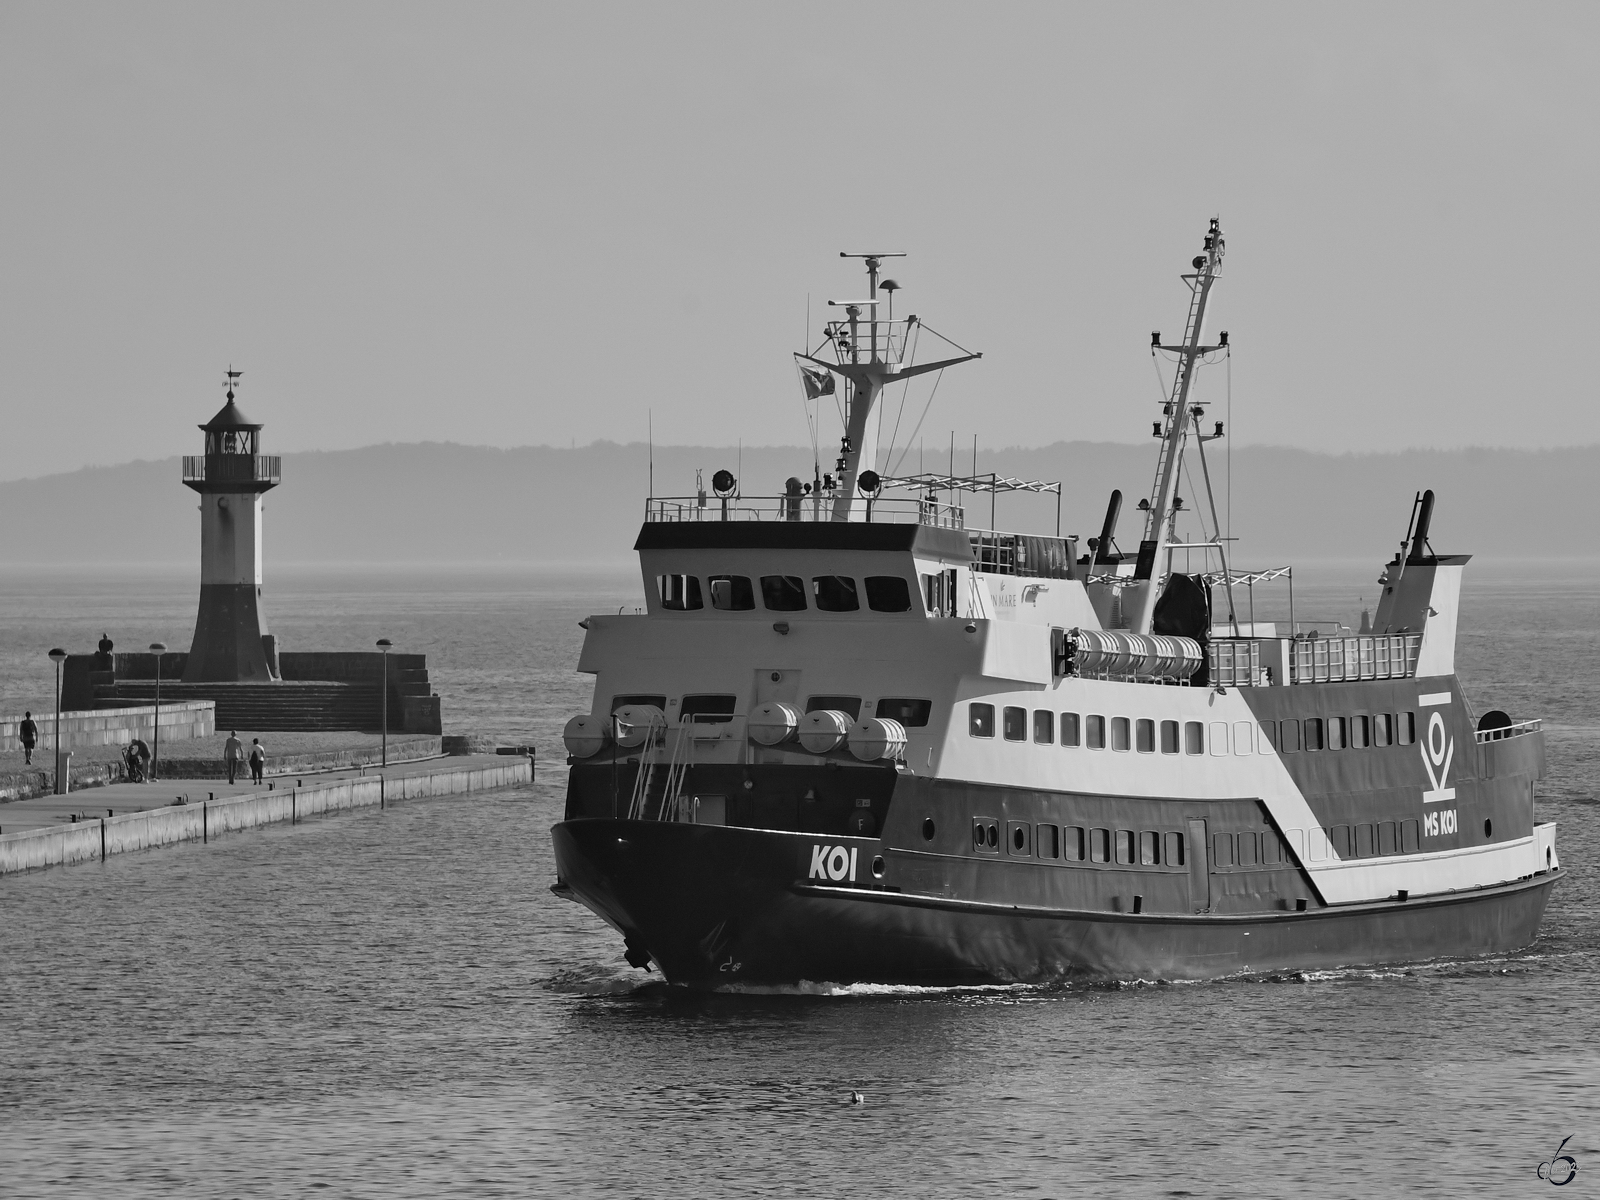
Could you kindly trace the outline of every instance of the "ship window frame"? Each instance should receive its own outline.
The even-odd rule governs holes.
[[[658,604],[663,611],[677,612],[698,611],[704,609],[704,596],[698,575],[676,572],[666,572],[656,576]],[[681,581],[682,596],[675,600],[669,596],[668,579]]]
[[[1027,710],[1024,706],[1007,705],[1002,707],[1001,724],[1003,740],[1010,742],[1021,742],[1027,740],[1028,728]]]
[[[1032,718],[1032,734],[1034,743],[1049,745],[1053,744],[1055,739],[1055,715],[1052,709],[1038,709],[1033,711]]]
[[[1397,731],[1396,744],[1406,746],[1415,744],[1416,738],[1416,715],[1414,711],[1403,711],[1396,714],[1397,720]]]
[[[1321,752],[1325,746],[1323,717],[1308,717],[1303,720],[1303,745],[1306,752],[1311,753]]]
[[[1242,867],[1252,867],[1259,866],[1261,862],[1261,851],[1259,831],[1243,831],[1238,835],[1236,849],[1238,856],[1238,865]]]
[[[1207,732],[1210,745],[1210,755],[1215,756],[1227,756],[1229,747],[1229,738],[1228,721],[1212,721]]]
[[[930,723],[932,700],[910,697],[881,697],[875,703],[874,710],[877,717],[896,720],[906,729],[926,727]],[[900,706],[893,712],[885,712],[885,706]]]
[[[1384,748],[1393,745],[1396,722],[1394,715],[1390,713],[1377,713],[1372,715],[1372,745],[1376,748]]]
[[[1059,715],[1060,743],[1063,748],[1080,748],[1082,741],[1082,724],[1080,714],[1076,712],[1062,712]]]
[[[1041,860],[1056,861],[1061,858],[1061,841],[1059,827],[1052,823],[1045,822],[1035,825],[1034,840],[1037,855]]]
[[[1116,865],[1134,865],[1138,849],[1138,840],[1134,831],[1126,829],[1116,829],[1115,834],[1115,841],[1114,845]]]
[[[1135,736],[1135,751],[1142,754],[1155,754],[1155,720],[1148,718],[1141,718],[1136,721],[1134,730]]]
[[[1347,719],[1342,716],[1326,717],[1326,748],[1330,751],[1340,751],[1348,746],[1347,728]]]
[[[1086,858],[1087,850],[1084,826],[1062,826],[1062,861],[1081,862]]]
[[[903,576],[895,575],[865,576],[863,583],[868,609],[875,612],[896,613],[910,612],[913,606],[911,586]],[[894,594],[885,595],[885,589]],[[895,593],[896,585],[899,590]]]
[[[727,693],[696,693],[680,696],[678,707],[678,718],[681,725],[695,724],[722,724],[731,722],[737,712],[738,695]],[[696,701],[717,701],[717,708],[701,707]]]
[[[1261,843],[1261,865],[1268,867],[1282,866],[1284,860],[1284,843],[1275,830],[1269,829],[1262,834]]]
[[[625,694],[614,695],[611,700],[610,713],[614,714],[622,708],[632,705],[653,705],[665,713],[667,706],[667,696],[659,694]]]
[[[1110,724],[1110,749],[1116,752],[1128,752],[1131,748],[1131,723],[1130,718],[1123,716],[1112,716]]]
[[[1379,856],[1388,856],[1397,853],[1400,839],[1399,822],[1395,820],[1388,820],[1377,823],[1377,851]]]
[[[809,607],[805,577],[779,574],[759,576],[759,583],[765,611],[784,612],[806,611]],[[787,602],[797,598],[798,604]]]
[[[1231,868],[1237,864],[1237,847],[1235,834],[1226,832],[1214,832],[1212,840],[1212,867],[1217,868]]]
[[[1372,720],[1368,714],[1357,714],[1350,717],[1348,732],[1348,744],[1351,749],[1365,749],[1371,747]]]
[[[1185,721],[1184,726],[1184,751],[1186,755],[1196,756],[1205,754],[1205,734],[1204,723],[1199,721]]]
[[[1404,819],[1400,824],[1401,854],[1412,854],[1420,852],[1420,821],[1416,818]]]
[[[834,574],[812,576],[811,582],[814,605],[818,611],[834,613],[858,612],[861,607],[860,590],[854,577]]]
[[[1106,746],[1106,719],[1104,715],[1098,714],[1088,714],[1085,720],[1085,731],[1084,744],[1086,749],[1095,750],[1104,750]]]
[[[1277,722],[1273,721],[1260,721],[1258,725],[1258,744],[1266,747],[1259,752],[1264,754],[1277,752],[1278,736]]]
[[[1186,837],[1182,832],[1167,832],[1165,836],[1164,859],[1165,864],[1171,867],[1181,867],[1185,865],[1184,861]]]
[[[1008,855],[1012,857],[1033,858],[1032,824],[1027,821],[1014,821],[1007,821],[1006,846]]]
[[[969,702],[969,737],[992,739],[995,735],[995,704],[983,702]]]
[[[1251,721],[1237,721],[1233,723],[1232,736],[1232,747],[1234,754],[1241,756],[1250,756],[1254,751],[1254,741],[1255,723]]]
[[[1111,833],[1108,828],[1094,827],[1089,830],[1089,860],[1093,863],[1105,864],[1110,861],[1111,853]]]
[[[845,713],[853,723],[859,720],[862,703],[861,697],[838,694],[820,694],[807,697],[805,713],[828,710]]]
[[[1289,718],[1279,722],[1279,735],[1278,748],[1281,753],[1298,753],[1301,749],[1301,723],[1299,719]]]
[[[754,611],[756,607],[754,586],[750,577],[730,574],[717,574],[708,576],[706,581],[708,594],[711,602],[710,607],[716,611]],[[730,602],[726,605],[718,603],[718,583],[727,583],[726,597]],[[741,594],[740,584],[744,586]]]
[[[1367,858],[1376,856],[1377,848],[1378,832],[1374,822],[1360,822],[1355,825],[1353,830],[1354,838],[1354,856],[1358,858]]]
[[[1161,865],[1162,836],[1158,831],[1140,831],[1139,836],[1139,864],[1147,866],[1157,866]]]
[[[1160,724],[1160,753],[1165,754],[1175,755],[1181,753],[1181,723],[1176,720],[1162,720]]]

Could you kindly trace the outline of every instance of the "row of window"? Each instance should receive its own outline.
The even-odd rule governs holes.
[[[1210,722],[1142,719],[1067,712],[1059,713],[1059,741],[1063,747],[1150,753],[1203,755],[1221,755],[1240,754],[1356,749],[1415,743],[1415,712],[1400,712],[1256,722]],[[1030,724],[1028,709],[1008,705],[1001,710],[1001,730],[1004,740],[1021,742],[1029,739],[1042,744],[1053,744],[1057,741],[1058,715],[1050,710],[1033,710]],[[969,706],[969,734],[977,738],[994,738],[996,730],[996,706],[974,701]]]
[[[1216,868],[1278,866],[1291,861],[1289,850],[1302,861],[1321,862],[1335,856],[1342,860],[1415,853],[1419,850],[1419,820],[1371,822],[1311,829],[1309,838],[1300,828],[1287,830],[1288,844],[1273,829],[1211,834],[1211,865]],[[1005,823],[1004,847],[1011,857],[1104,864],[1184,867],[1187,839],[1182,832],[1145,831],[1010,821]],[[982,852],[999,853],[1002,843],[1000,820],[976,816],[973,821],[973,846]]]
[[[737,709],[737,697],[732,694],[692,694],[682,696],[679,707],[680,719],[686,721],[693,719],[705,723],[731,720]],[[895,720],[905,727],[926,727],[931,713],[931,701],[923,698],[880,698],[869,706],[876,716]],[[863,706],[862,697],[839,695],[815,695],[807,698],[805,711],[834,710],[844,712],[853,720],[859,720]],[[633,705],[651,705],[666,712],[667,696],[660,694],[619,694],[612,698],[610,711],[614,713],[623,707]]]
[[[777,612],[802,612],[812,605],[825,612],[851,612],[860,610],[863,590],[868,608],[879,612],[906,612],[912,609],[911,586],[905,578],[894,576],[866,576],[860,589],[855,578],[841,575],[813,576],[809,583],[802,577],[783,575],[761,576],[754,585],[750,577],[739,575],[711,575],[706,580],[712,609],[727,611],[754,611],[758,587],[764,609]],[[701,610],[706,604],[699,576],[667,573],[656,578],[662,608],[675,611]]]

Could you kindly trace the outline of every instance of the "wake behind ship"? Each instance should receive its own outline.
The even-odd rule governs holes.
[[[590,616],[579,668],[597,677],[592,710],[568,721],[569,785],[565,819],[553,828],[559,894],[582,902],[623,936],[628,961],[691,987],[863,982],[949,984],[1108,978],[1183,979],[1508,952],[1533,940],[1559,868],[1552,824],[1534,824],[1535,789],[1545,767],[1541,722],[1473,711],[1455,673],[1456,614],[1466,555],[1437,554],[1429,542],[1433,493],[1419,495],[1368,630],[1318,637],[1287,626],[1253,620],[1254,591],[1292,572],[1233,570],[1213,505],[1184,507],[1178,479],[1209,479],[1202,408],[1191,395],[1198,367],[1227,352],[1228,334],[1205,343],[1206,311],[1226,247],[1215,220],[1185,280],[1192,292],[1182,341],[1151,347],[1174,364],[1171,389],[1153,429],[1160,447],[1137,554],[1117,550],[1118,492],[1084,554],[1070,536],[1035,536],[969,527],[969,499],[1011,490],[1056,494],[1060,485],[973,475],[879,475],[876,412],[882,388],[978,358],[965,350],[917,363],[924,321],[891,317],[897,283],[879,278],[886,254],[865,254],[867,297],[838,303],[818,348],[796,356],[809,395],[842,395],[844,427],[836,468],[766,499],[743,496],[727,471],[713,478],[714,497],[650,498],[637,542],[648,605],[644,614]]]

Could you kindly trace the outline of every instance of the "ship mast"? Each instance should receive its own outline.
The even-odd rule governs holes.
[[[1169,400],[1164,404],[1164,421],[1157,426],[1162,438],[1153,488],[1146,515],[1146,525],[1135,575],[1141,582],[1135,589],[1129,628],[1134,633],[1151,634],[1155,608],[1168,568],[1167,561],[1179,499],[1176,494],[1183,451],[1193,418],[1189,398],[1197,366],[1202,356],[1225,347],[1226,333],[1221,345],[1202,345],[1210,291],[1218,278],[1225,245],[1218,218],[1213,218],[1204,242],[1204,253],[1193,259],[1194,274],[1181,276],[1191,288],[1192,298],[1182,345],[1161,345],[1159,332],[1152,336],[1152,347],[1180,355]],[[1225,578],[1227,569],[1225,555],[1222,562]]]
[[[976,353],[922,364],[907,364],[903,362],[910,339],[905,335],[917,322],[915,315],[899,323],[879,319],[879,271],[885,258],[905,257],[904,253],[840,253],[841,258],[863,258],[868,276],[868,297],[863,300],[828,300],[829,306],[844,309],[846,321],[830,323],[830,336],[838,361],[830,362],[804,352],[796,355],[845,378],[850,385],[845,410],[845,430],[836,467],[838,473],[830,520],[837,522],[865,519],[867,497],[859,496],[857,484],[863,470],[871,466],[878,455],[876,425],[870,418],[884,385],[982,357]],[[863,346],[862,325],[867,327]]]

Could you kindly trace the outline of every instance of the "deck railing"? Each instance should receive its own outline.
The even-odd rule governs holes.
[[[1506,726],[1475,731],[1478,745],[1517,737],[1542,730],[1542,719],[1533,719]]]
[[[210,482],[215,483],[262,483],[277,484],[280,480],[281,456],[219,454],[215,455],[184,456],[182,466],[184,483]]]
[[[832,521],[833,499],[781,496],[738,496],[724,499],[714,496],[653,497],[646,501],[645,521],[651,523],[742,521],[788,522],[828,522]],[[870,501],[863,500],[866,520],[877,523],[918,524],[935,527],[965,529],[965,507],[914,497],[881,497]]]
[[[1399,678],[1414,676],[1421,638],[1420,634],[1297,639],[1292,643],[1291,680],[1295,684]]]

